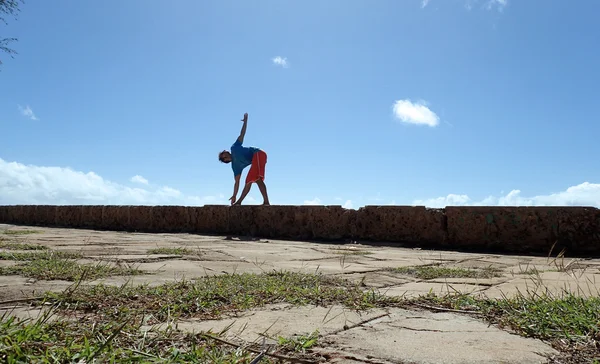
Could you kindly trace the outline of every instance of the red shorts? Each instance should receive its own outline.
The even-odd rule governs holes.
[[[265,175],[265,165],[267,162],[267,154],[261,150],[256,152],[253,156],[250,169],[247,175],[246,184],[255,182],[259,180],[264,181]]]

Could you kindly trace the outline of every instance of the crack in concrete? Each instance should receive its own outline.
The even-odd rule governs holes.
[[[372,364],[413,364],[413,363],[394,361],[390,361],[385,359],[370,357],[360,357],[356,354],[348,353],[341,348],[331,352],[321,352],[320,354],[328,359],[328,363],[333,359],[351,360],[363,363]]]
[[[405,319],[423,319],[433,321],[450,321],[450,319],[438,319],[430,317],[418,316],[406,316]]]
[[[339,329],[331,332],[323,336],[325,337],[335,335],[341,332],[347,331],[359,327],[363,326],[365,324],[370,323],[374,321],[390,315],[389,311],[388,313],[383,314],[364,320],[350,326],[345,325],[342,329]]]
[[[403,329],[411,331],[424,332],[448,333],[490,333],[495,331],[468,330],[459,331],[451,330],[443,330],[427,329],[423,329],[417,328],[401,325],[399,325],[391,323],[387,323],[388,326],[396,328]]]
[[[504,281],[500,283],[495,283],[479,282],[475,283],[467,282],[460,282],[456,281],[452,282],[442,281],[442,279],[434,279],[432,280],[428,280],[429,282],[434,283],[446,284],[451,286],[452,285],[464,285],[473,286],[492,287],[505,282],[506,281]],[[448,279],[454,279],[452,278],[445,278]]]
[[[342,272],[327,274],[330,275],[334,276],[337,275],[341,275],[358,274],[362,274],[378,272],[380,271],[380,269],[376,269],[374,270],[369,270],[351,271],[342,271]]]
[[[504,268],[509,267],[510,265],[510,264],[495,262],[490,261],[486,260],[484,259],[486,258],[482,258],[480,259],[476,259],[475,261],[483,263],[490,263],[490,265],[496,265],[501,266]]]
[[[127,259],[117,258],[101,257],[101,258],[90,256],[84,256],[83,258],[87,259],[96,260],[106,261],[118,263],[145,263],[162,262],[172,260],[181,260],[183,256],[173,255],[174,256],[164,257],[141,258]]]
[[[239,258],[233,255],[232,254],[222,250],[216,249],[213,251],[216,252],[233,258],[238,259],[239,259]]]
[[[336,258],[338,257],[333,256],[329,256],[327,257],[317,258],[299,259],[290,259],[290,261],[295,262],[309,262],[327,260],[331,260]]]

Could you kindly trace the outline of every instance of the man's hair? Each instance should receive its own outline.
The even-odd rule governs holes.
[[[228,151],[224,150],[220,152],[219,151],[218,157],[219,161],[223,163],[230,163],[225,161],[222,158],[222,154],[227,152]]]

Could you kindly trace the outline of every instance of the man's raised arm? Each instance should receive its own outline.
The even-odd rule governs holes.
[[[240,135],[239,134],[238,141],[241,143],[243,143],[246,131],[248,117],[248,113],[246,113],[245,112],[244,117],[241,121],[243,122],[243,124]]]

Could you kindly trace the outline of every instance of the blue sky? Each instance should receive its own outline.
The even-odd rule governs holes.
[[[269,154],[266,180],[272,204],[334,204],[355,207],[384,204],[443,206],[469,204],[549,205],[600,205],[600,128],[594,103],[598,93],[600,54],[598,50],[600,2],[595,0],[567,1],[463,0],[193,1],[28,1],[22,6],[19,17],[0,27],[0,36],[20,38],[12,46],[18,53],[13,60],[0,52],[0,203],[185,204],[227,203],[233,189],[232,168],[217,161],[218,151],[229,148],[239,133],[243,112],[250,113],[245,144],[260,147]],[[253,187],[247,203],[262,203],[257,187]]]

